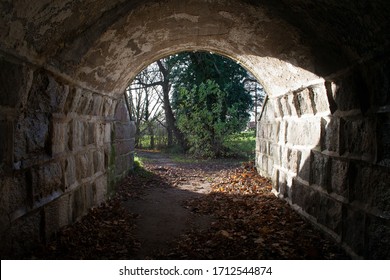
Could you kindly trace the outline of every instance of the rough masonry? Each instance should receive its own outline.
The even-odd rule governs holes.
[[[0,252],[12,252],[16,255],[49,239],[60,227],[76,221],[90,208],[105,200],[132,165],[134,127],[127,114],[123,99],[124,89],[138,72],[157,59],[177,52],[202,50],[218,53],[232,58],[252,72],[265,88],[268,97],[258,124],[256,162],[259,172],[273,180],[275,194],[286,200],[298,211],[342,244],[351,255],[358,258],[390,258],[390,133],[390,65],[389,61],[390,29],[390,5],[388,1],[340,0],[309,1],[303,0],[260,1],[244,0],[162,0],[89,0],[83,1],[67,0],[7,1],[0,2]]]

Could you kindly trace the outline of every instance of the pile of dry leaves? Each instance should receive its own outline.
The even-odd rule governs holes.
[[[271,192],[271,182],[258,175],[253,165],[249,163],[234,171],[227,177],[223,178],[220,182],[213,185],[211,194],[204,197],[187,201],[184,206],[201,215],[212,215],[214,221],[209,229],[202,232],[195,229],[183,236],[181,240],[171,244],[172,250],[160,253],[156,258],[185,259],[341,259],[348,258],[340,248],[320,233],[291,209],[287,203],[275,197]]]
[[[48,259],[133,259],[141,245],[136,239],[134,233],[136,221],[140,218],[123,208],[123,202],[133,199],[141,199],[148,188],[172,188],[180,184],[191,182],[195,177],[212,182],[212,190],[210,194],[182,202],[183,206],[196,215],[208,215],[212,221],[209,229],[201,231],[194,226],[172,243],[167,251],[150,253],[149,257],[155,259],[343,259],[347,257],[341,249],[315,229],[290,208],[287,203],[277,198],[272,194],[270,181],[258,175],[252,163],[247,163],[240,168],[216,172],[203,172],[198,169],[184,169],[177,167],[148,166],[147,169],[130,175],[119,188],[115,197],[99,207],[91,210],[82,220],[70,226],[65,227],[47,247],[40,252],[36,252],[32,257]]]

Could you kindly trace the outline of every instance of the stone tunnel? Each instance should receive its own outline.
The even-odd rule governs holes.
[[[126,86],[145,67],[157,59],[183,51],[207,51],[222,54],[235,60],[251,72],[263,86],[268,95],[258,122],[256,153],[256,165],[260,174],[272,179],[274,193],[290,203],[292,207],[333,238],[354,258],[390,259],[390,119],[390,2],[386,0],[324,0],[318,1],[296,0],[264,1],[244,0],[145,0],[48,0],[5,0],[0,2],[0,252],[21,252],[46,241],[62,227],[76,221],[92,207],[104,201],[115,189],[116,184],[132,167],[134,148],[134,124],[129,120],[123,97]]]

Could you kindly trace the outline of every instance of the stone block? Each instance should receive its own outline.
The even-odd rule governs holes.
[[[356,70],[351,73],[337,79],[334,82],[336,86],[333,92],[333,98],[337,104],[337,108],[341,111],[360,110],[365,113],[370,105],[369,95],[367,94],[368,90],[363,78],[358,70]]]
[[[121,139],[119,140],[126,139],[130,139],[132,136],[131,131],[132,133],[132,126],[128,123],[123,123],[117,122],[114,124],[115,134],[115,139]]]
[[[268,149],[269,143],[267,141],[263,140],[258,140],[259,148],[259,152],[263,154],[268,154]]]
[[[294,98],[293,102],[298,116],[306,115],[310,115],[314,114],[314,112],[312,102],[312,93],[309,89],[305,89],[294,93]]]
[[[353,160],[349,162],[348,173],[349,184],[348,185],[349,189],[348,190],[349,197],[351,202],[356,201],[367,205],[371,205],[373,200],[373,192],[374,190],[370,181],[370,175],[372,171],[372,168],[363,162]]]
[[[330,113],[330,106],[328,101],[327,92],[325,86],[326,85],[319,85],[311,87],[312,97],[312,103],[314,110],[315,113]]]
[[[303,211],[304,211],[315,218],[318,216],[319,206],[318,208],[320,198],[320,194],[309,187],[298,181],[297,179],[293,178],[292,183],[291,191],[291,195],[292,203],[297,205],[301,207]]]
[[[80,187],[76,189],[72,192],[70,196],[71,212],[72,222],[75,222],[85,214],[87,209],[86,206],[86,199],[85,190],[81,185]]]
[[[314,184],[321,187],[322,188],[326,191],[330,192],[331,191],[329,186],[330,184],[329,179],[330,177],[331,161],[329,157],[318,152],[313,152],[312,154],[311,163],[310,184]]]
[[[321,133],[321,124],[320,120],[314,119],[312,120],[302,121],[296,122],[298,121],[290,121],[288,125],[287,134],[287,142],[294,145],[311,146],[315,146],[320,145]]]
[[[343,218],[342,233],[342,241],[352,248],[358,255],[364,255],[365,241],[365,237],[366,217],[365,213],[359,210],[349,207],[344,211],[345,213]]]
[[[69,91],[69,86],[65,84],[59,82],[53,78],[54,77],[49,76],[48,81],[48,85],[46,89],[46,95],[49,96],[50,101],[49,112],[63,112]]]
[[[84,144],[87,145],[94,144],[96,136],[95,137],[96,132],[95,130],[96,128],[95,123],[91,122],[88,122],[84,123],[85,132],[84,135]]]
[[[12,168],[13,159],[14,131],[13,123],[9,121],[4,120],[0,120],[0,132],[1,130],[0,137],[0,174]]]
[[[43,165],[36,168],[32,168],[31,172],[31,176],[29,180],[27,180],[31,182],[32,188],[33,199],[36,201],[49,197],[54,191],[64,190],[63,177],[62,169],[60,164],[56,162],[52,162]]]
[[[93,102],[92,115],[99,116],[103,115],[102,114],[103,108],[103,97],[101,95],[95,94],[93,96]]]
[[[269,156],[268,158],[267,156],[267,172],[268,176],[266,177],[270,177],[273,174],[274,164],[273,158]]]
[[[51,154],[52,149],[51,142],[51,121],[48,114],[43,113],[33,113],[35,114],[28,115],[24,118],[17,121],[15,130],[14,143],[14,158],[15,162],[37,156],[38,155]]]
[[[321,122],[322,122],[321,130],[322,130],[321,146],[321,150],[325,150],[338,153],[340,154],[344,151],[340,148],[340,119],[335,117],[330,117],[332,118],[322,118]]]
[[[279,169],[278,184],[278,190],[281,195],[286,198],[288,197],[288,191],[287,178],[287,174],[280,170]]]
[[[274,190],[278,192],[279,192],[279,182],[280,170],[276,168],[274,168],[274,171],[272,175],[272,186],[273,190]]]
[[[266,155],[262,155],[261,158],[261,163],[260,167],[263,172],[263,174],[265,174],[269,175],[268,168],[268,156]]]
[[[98,147],[102,147],[104,144],[105,129],[105,125],[101,123],[95,123],[95,134],[96,144]]]
[[[302,153],[298,150],[294,149],[289,149],[288,156],[288,169],[291,171],[295,173],[298,173],[299,169],[301,154]]]
[[[262,139],[270,140],[275,141],[273,140],[278,139],[279,126],[279,122],[274,122],[272,123],[261,123],[260,128],[259,134]]]
[[[80,95],[77,109],[77,113],[81,114],[82,115],[90,115],[92,111],[93,105],[93,93],[85,90],[83,90]]]
[[[96,201],[97,205],[98,205],[104,201],[107,195],[107,175],[105,175],[100,177],[95,180],[94,185],[96,193]]]
[[[286,147],[283,147],[281,150],[282,156],[281,161],[281,165],[285,168],[297,174],[300,161],[300,159],[301,155],[299,151],[295,149],[291,149]]]
[[[115,173],[117,177],[121,177],[124,173],[130,170],[130,161],[128,155],[117,155],[115,159]]]
[[[107,97],[105,97],[103,103],[103,113],[105,117],[113,116],[111,114],[111,113],[113,105],[113,100],[111,98]]]
[[[269,98],[266,104],[266,108],[264,108],[268,111],[264,111],[263,115],[265,118],[265,120],[272,121],[276,118],[280,118],[283,116],[281,110],[280,112],[280,107],[278,98]]]
[[[91,183],[88,183],[82,186],[83,189],[84,187],[85,197],[85,206],[88,210],[89,209],[97,205],[96,198],[96,188],[95,184]]]
[[[69,92],[69,86],[61,84],[52,77],[43,71],[36,71],[34,75],[31,88],[28,97],[28,104],[27,108],[29,112],[54,113],[62,112],[64,107],[65,107],[67,96]]]
[[[8,177],[4,176],[0,176],[0,192],[1,194],[0,198],[1,212],[5,211],[5,215],[6,215],[5,219],[0,219],[1,221],[5,220],[9,222],[8,214],[13,212],[22,207],[25,207],[26,205],[28,193],[27,192],[27,188],[24,174],[20,174],[17,176]],[[2,230],[6,228],[0,223],[0,235]]]
[[[283,117],[292,115],[291,114],[291,110],[288,101],[288,96],[283,96],[279,98],[279,106],[281,113],[282,111]]]
[[[264,109],[263,114],[261,120],[262,122],[271,121],[275,119],[275,115],[276,115],[274,108],[272,104],[272,100],[271,102],[270,100],[266,102],[264,106],[265,106]]]
[[[81,89],[77,88],[71,88],[67,96],[67,98],[64,105],[64,110],[63,110],[65,114],[72,113],[76,112],[78,108],[80,101],[81,93]]]
[[[72,219],[71,215],[70,202],[70,194],[65,194],[54,201],[44,206],[45,231],[45,235],[48,241],[61,228],[71,223]]]
[[[287,97],[287,101],[289,109],[290,115],[293,116],[298,116],[297,108],[296,107],[294,102],[295,98],[295,95],[293,94],[289,94],[285,97]]]
[[[92,162],[89,161],[89,152],[85,152],[85,153],[78,154],[76,157],[76,167],[77,165],[76,172],[76,177],[79,182],[83,179],[89,177],[91,172],[91,168],[93,171]]]
[[[122,122],[128,122],[129,120],[129,113],[126,105],[125,104],[124,100],[122,100],[118,102],[117,105],[115,112],[115,119]]]
[[[66,159],[65,159],[63,163],[64,177],[64,184],[65,190],[69,189],[70,188],[75,184],[77,180],[76,173],[76,161],[74,157],[72,156],[71,156]]]
[[[67,148],[68,138],[68,124],[60,121],[54,121],[53,123],[52,144],[52,154],[54,155],[59,154],[65,152]]]
[[[369,181],[362,187],[370,188],[372,193],[372,197],[371,206],[380,211],[382,215],[390,218],[390,173],[388,168],[380,166],[371,166],[369,174]]]
[[[135,148],[135,138],[130,138],[132,139],[128,140],[129,144],[129,148],[131,152],[134,152]]]
[[[349,164],[348,160],[332,158],[331,162],[330,185],[331,191],[343,197],[348,199],[349,197],[349,191],[348,184],[349,186],[348,172]]]
[[[69,149],[72,151],[77,151],[79,148],[84,146],[85,142],[85,130],[84,123],[81,121],[75,119],[69,124],[68,129],[68,141]]]
[[[303,180],[307,182],[311,181],[310,180],[311,164],[311,151],[305,150],[301,150],[300,152],[301,156],[298,173],[298,176]]]
[[[367,236],[366,248],[367,247],[365,258],[367,259],[386,260],[390,260],[390,227],[388,222],[388,218],[384,218],[372,216],[367,216],[368,221]]]
[[[289,157],[290,149],[288,147],[284,146],[283,146],[281,148],[281,166],[286,169],[290,168],[289,167]]]
[[[281,148],[278,144],[274,144],[270,143],[269,148],[269,154],[272,158],[274,162],[274,164],[279,165],[281,164]]]
[[[282,121],[281,123],[280,121],[280,126],[279,135],[278,139],[279,143],[284,144],[287,142],[287,138],[288,122],[286,121]]]
[[[366,118],[364,119],[344,119],[342,127],[342,135],[343,139],[341,139],[344,148],[346,152],[352,155],[358,156],[365,160],[369,161],[373,161],[375,157],[375,147],[376,123],[374,119]]]
[[[93,159],[94,173],[101,172],[103,172],[105,169],[106,168],[104,164],[105,164],[104,159],[104,151],[105,150],[101,149],[93,152]]]
[[[390,112],[386,112],[388,113],[384,113],[378,114],[377,139],[377,161],[379,165],[390,167]]]
[[[116,100],[112,100],[112,104],[109,108],[109,111],[108,116],[110,116],[115,117],[115,113],[117,108],[117,106],[120,101]]]
[[[21,100],[23,95],[27,93],[28,83],[30,76],[28,69],[22,65],[11,62],[0,58],[0,70],[1,68],[0,77],[0,106],[9,107],[16,107]]]
[[[332,199],[323,194],[319,194],[319,198],[317,207],[318,207],[317,213],[318,213],[316,217],[318,222],[323,225],[330,229],[338,235],[341,235],[342,229],[342,212],[343,207],[341,203]]]
[[[104,133],[104,142],[107,143],[111,143],[111,139],[112,131],[111,129],[112,125],[111,123],[107,123],[105,124]]]
[[[368,95],[374,97],[370,100],[373,102],[373,107],[379,107],[386,106],[390,105],[390,94],[389,90],[390,80],[390,60],[388,56],[382,56],[379,63],[367,63],[359,69],[364,73],[364,77],[367,82],[366,82],[369,86],[368,91],[369,89]]]

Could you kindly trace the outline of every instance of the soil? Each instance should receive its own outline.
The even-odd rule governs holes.
[[[166,154],[143,151],[138,151],[137,154],[145,161],[144,165],[145,169],[157,174],[166,180],[170,181],[170,185],[161,185],[157,184],[144,188],[145,192],[142,198],[127,201],[123,204],[129,211],[136,214],[139,218],[136,223],[135,237],[140,241],[141,245],[134,257],[138,259],[148,258],[157,253],[169,250],[169,244],[183,234],[189,231],[193,228],[200,230],[204,230],[209,227],[213,220],[212,216],[208,215],[198,215],[183,206],[184,202],[195,198],[199,198],[210,193],[211,189],[211,184],[218,178],[225,175],[230,171],[240,166],[240,162],[235,160],[217,160],[194,162],[175,162]]]

